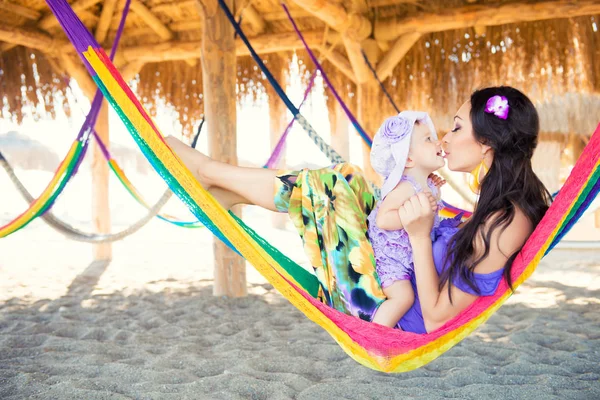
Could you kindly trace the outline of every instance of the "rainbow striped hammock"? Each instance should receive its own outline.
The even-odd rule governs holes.
[[[157,128],[103,51],[64,0],[46,0],[78,52],[96,83],[123,121],[136,142],[155,169],[194,214],[201,221],[216,235],[246,258],[276,289],[309,318],[327,331],[350,356],[363,365],[383,372],[405,372],[419,367],[431,361],[458,343],[492,315],[512,295],[506,283],[502,282],[494,295],[481,297],[459,315],[436,331],[422,335],[393,329],[366,322],[334,310],[315,299],[318,286],[316,278],[272,247],[241,221],[221,207],[211,195],[199,184],[173,151],[167,146]],[[512,276],[516,288],[532,274],[542,257],[553,247],[580,216],[598,192],[600,136],[599,126],[555,201],[514,262]]]

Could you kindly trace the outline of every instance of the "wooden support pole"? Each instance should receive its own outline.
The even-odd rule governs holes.
[[[173,35],[169,28],[164,25],[159,18],[158,18],[145,6],[138,0],[133,0],[131,3],[131,10],[137,15],[160,37],[164,40],[168,40],[172,39]]]
[[[269,111],[270,143],[270,150],[273,151],[285,129],[288,123],[287,118],[287,108],[283,102],[275,92],[271,85],[267,85],[267,91]],[[285,91],[287,84],[287,78],[283,67],[284,59],[278,56],[271,57],[270,69],[275,79]],[[287,214],[279,213],[273,213],[272,218],[272,226],[278,229],[284,229],[288,220]],[[278,165],[274,168],[284,168],[286,163],[285,158],[285,147],[283,153]]]
[[[104,0],[103,6],[100,18],[98,23],[96,27],[95,35],[96,41],[100,44],[104,42],[107,36],[111,23],[112,18],[116,8],[118,0]]]
[[[383,102],[381,94],[381,90],[377,82],[370,82],[357,85],[357,102],[358,113],[357,117],[366,133],[372,138],[381,124],[381,111],[374,112],[376,108],[381,107]],[[363,147],[363,169],[366,176],[370,181],[380,186],[382,183],[381,178],[372,167],[370,161],[370,148],[363,142],[361,142]]]
[[[204,18],[203,29],[202,54],[201,58],[203,77],[204,109],[208,125],[208,142],[210,155],[214,159],[232,164],[237,164],[236,138],[236,47],[234,39],[234,30],[224,14],[219,8],[216,1],[208,0],[197,5]],[[243,259],[215,237],[214,242],[215,266],[213,295],[222,296],[238,297],[247,295],[245,263]],[[233,0],[226,0],[227,5],[231,7]]]
[[[94,143],[92,157],[92,212],[93,224],[96,232],[100,234],[109,234],[111,230],[111,222],[109,196],[109,170],[108,165],[97,143]],[[109,122],[108,103],[104,99],[102,105],[95,128],[98,135],[108,147],[109,145]],[[94,260],[99,261],[108,261],[112,259],[112,247],[111,243],[93,244],[93,252]]]
[[[403,35],[399,38],[396,41],[390,50],[389,50],[378,64],[376,70],[379,78],[382,82],[390,76],[393,70],[412,47],[417,42],[421,36],[421,33],[409,33]]]
[[[335,150],[344,160],[348,161],[350,160],[349,141],[349,119],[338,102],[336,100],[334,107],[334,112],[329,117],[332,135],[331,140],[332,146]]]
[[[540,140],[534,152],[532,159],[532,166],[535,173],[550,192],[553,193],[560,188],[560,183],[561,149],[562,145],[561,142],[552,140]]]
[[[98,145],[94,142],[92,153],[92,214],[93,224],[96,232],[100,234],[110,234],[111,226],[109,195],[109,169],[103,154]],[[78,60],[74,60],[69,54],[64,53],[59,56],[60,67],[66,71],[71,77],[75,79],[86,97],[91,101],[94,97],[97,90],[97,87],[91,78],[88,72]],[[98,135],[108,147],[109,144],[109,137],[108,104],[104,99],[96,124],[95,129]],[[93,255],[95,260],[109,261],[112,257],[112,245],[109,243],[93,244]]]
[[[493,26],[513,23],[582,16],[600,14],[600,2],[593,0],[572,1],[566,0],[520,3],[487,3],[483,5],[471,5],[463,7],[442,9],[436,13],[426,12],[416,13],[406,17],[400,17],[378,20],[374,29],[374,35],[377,40],[393,40],[407,33],[418,32],[423,33],[438,32],[471,27],[479,25]]]

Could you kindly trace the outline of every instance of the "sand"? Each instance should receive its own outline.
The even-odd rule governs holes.
[[[297,311],[249,266],[248,270],[249,294],[247,298],[231,299],[212,296],[212,238],[207,232],[183,230],[155,220],[137,234],[115,245],[112,263],[92,263],[90,245],[67,241],[39,221],[0,242],[0,399],[365,399],[418,398],[505,399],[600,399],[600,252],[592,250],[556,250],[543,260],[537,271],[487,323],[454,348],[421,369],[402,374],[387,375],[363,367],[346,355],[328,334]],[[299,240],[294,231],[269,229],[269,215],[250,209],[246,215],[249,222],[292,258],[306,265]],[[17,208],[18,201],[0,207],[0,222],[5,223]],[[115,230],[135,217],[124,213],[115,213]]]

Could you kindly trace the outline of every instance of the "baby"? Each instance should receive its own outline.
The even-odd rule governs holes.
[[[404,111],[398,115],[387,119],[379,129],[374,138],[371,153],[371,163],[376,172],[385,178],[381,191],[381,198],[368,217],[368,233],[375,256],[376,269],[383,291],[387,298],[376,311],[373,322],[393,328],[414,302],[414,292],[410,279],[414,271],[412,251],[408,235],[403,228],[398,212],[403,203],[419,191],[428,190],[440,201],[439,189],[430,175],[445,164],[441,147],[432,121],[426,112]],[[439,226],[439,216],[435,214],[434,229]],[[432,208],[437,212],[439,204],[432,204]]]

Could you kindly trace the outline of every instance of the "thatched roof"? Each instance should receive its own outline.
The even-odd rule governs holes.
[[[509,84],[522,89],[539,104],[544,130],[559,133],[589,134],[598,120],[598,112],[590,112],[590,104],[598,110],[600,83],[600,7],[593,1],[532,1],[526,2],[487,0],[342,0],[294,0],[287,3],[301,30],[305,32],[310,45],[326,56],[325,68],[346,99],[354,98],[357,83],[366,83],[367,75],[360,75],[354,64],[357,54],[338,31],[362,46],[385,79],[385,85],[401,109],[417,108],[430,110],[447,130],[449,118],[474,88],[492,84]],[[133,0],[116,63],[126,76],[135,77],[134,88],[150,109],[161,99],[174,107],[184,128],[189,134],[202,114],[202,75],[199,61],[202,22],[193,0]],[[74,68],[80,64],[43,0],[0,0],[0,17],[5,25],[0,31],[0,93],[3,103],[3,115],[19,121],[25,116],[53,116],[53,108],[66,105],[67,82],[63,76],[75,74]],[[271,66],[291,71],[290,62],[295,58],[305,66],[303,76],[306,82],[313,67],[295,36],[278,0],[235,0],[234,11],[242,17],[242,27]],[[76,0],[72,5],[87,26],[107,49],[112,43],[124,4],[124,0]],[[239,97],[250,96],[257,101],[266,101],[265,81],[242,44],[237,43]],[[373,104],[373,118],[380,119],[393,112],[382,94],[379,104]],[[312,3],[325,4],[321,9],[310,8]],[[557,16],[570,18],[552,19]]]

